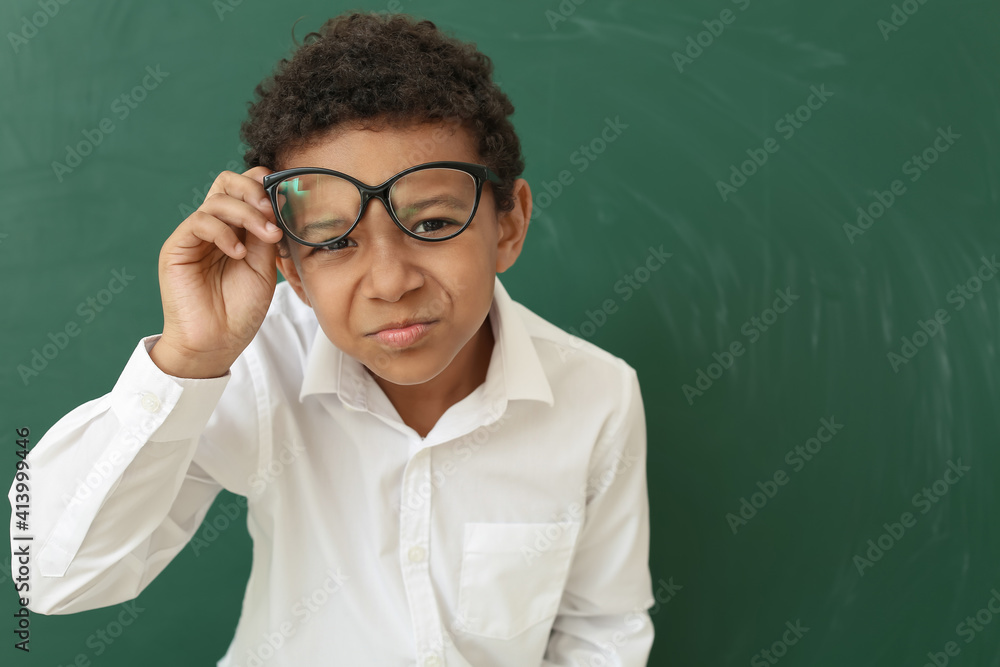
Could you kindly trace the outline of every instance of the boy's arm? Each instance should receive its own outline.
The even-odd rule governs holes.
[[[19,571],[19,557],[12,558],[12,573],[19,586],[19,596],[28,598],[28,609],[43,614],[71,613],[111,605],[135,598],[159,574],[194,534],[222,486],[193,462],[201,435],[233,373],[210,379],[180,379],[166,374],[152,362],[148,351],[160,337],[151,335],[138,344],[111,393],[73,409],[52,426],[27,456],[30,504],[26,530],[15,512],[15,484],[10,489],[12,553],[28,548],[28,582]],[[242,418],[255,427],[255,400],[247,400]],[[31,541],[13,539],[30,535]]]
[[[596,448],[588,480],[600,480],[596,489],[588,488],[587,510],[578,544],[542,665],[546,667],[600,664],[610,667],[637,667],[646,665],[655,633],[647,610],[654,602],[648,561],[649,547],[649,512],[646,475],[646,434],[643,405],[636,372],[628,366],[625,385],[617,395],[623,395],[621,411]],[[604,658],[599,664],[591,659],[598,655]]]

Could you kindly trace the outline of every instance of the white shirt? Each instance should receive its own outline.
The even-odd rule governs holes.
[[[30,453],[33,549],[29,609],[46,614],[79,612],[134,599],[192,538],[222,488],[247,498],[247,527],[253,542],[252,568],[236,633],[218,667],[304,666],[326,659],[339,666],[417,666],[646,665],[654,635],[647,609],[654,603],[650,571],[645,421],[637,374],[626,362],[557,328],[512,299],[497,278],[489,318],[496,339],[485,382],[446,411],[424,439],[402,422],[390,401],[358,361],[336,349],[286,281],[279,283],[261,330],[223,378],[183,379],[164,374],[147,354],[159,336],[142,338],[110,393],[78,407],[55,423]]]

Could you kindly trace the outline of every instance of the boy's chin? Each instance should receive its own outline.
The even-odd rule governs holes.
[[[371,359],[367,359],[362,362],[370,373],[385,381],[398,385],[418,385],[430,381],[442,372],[448,364],[434,363],[438,360],[420,359],[405,353],[399,354],[388,354],[382,353]]]

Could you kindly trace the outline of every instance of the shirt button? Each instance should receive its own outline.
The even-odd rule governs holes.
[[[419,546],[415,546],[409,549],[408,556],[410,561],[415,562],[422,562],[425,557],[425,549]]]
[[[157,412],[160,408],[161,405],[159,399],[154,394],[146,392],[148,393],[143,394],[141,398],[141,406],[147,411],[153,413]]]
[[[436,655],[432,655],[427,657],[424,661],[424,667],[437,667],[441,664],[439,659]]]

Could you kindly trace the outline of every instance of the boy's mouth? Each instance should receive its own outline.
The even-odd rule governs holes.
[[[377,331],[367,334],[366,337],[372,338],[385,345],[393,347],[406,347],[414,343],[425,335],[430,328],[438,320],[433,320],[425,322],[418,322],[408,321],[392,323],[383,326]]]

